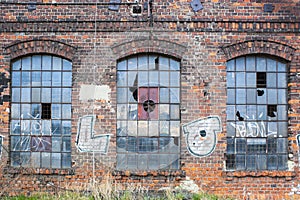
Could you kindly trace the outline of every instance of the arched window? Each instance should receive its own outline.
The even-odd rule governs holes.
[[[16,60],[12,63],[11,74],[11,111],[10,134],[11,165],[15,167],[58,168],[71,168],[71,101],[72,79],[72,63],[65,59],[59,57],[48,55],[31,55]]]
[[[250,171],[265,170],[286,170],[288,158],[288,141],[287,112],[288,108],[287,103],[287,66],[285,62],[272,57],[260,55],[251,55],[247,56],[241,57],[227,61],[227,143],[226,164],[227,170],[246,170]]]
[[[180,141],[180,62],[174,59],[160,55],[152,54],[143,54],[122,59],[118,62],[117,69],[117,169],[139,169],[144,170],[167,169],[178,169],[179,165]]]

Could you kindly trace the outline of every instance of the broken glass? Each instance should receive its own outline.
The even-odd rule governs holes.
[[[260,104],[266,104],[267,102],[267,90],[264,88],[261,88],[257,89],[257,103]]]

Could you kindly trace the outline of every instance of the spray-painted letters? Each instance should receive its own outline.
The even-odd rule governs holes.
[[[109,144],[110,136],[110,134],[108,134],[94,135],[94,131],[95,117],[94,115],[87,115],[80,118],[78,124],[77,137],[76,141],[76,145],[79,151],[84,152],[94,152],[107,153]]]
[[[221,122],[218,116],[211,116],[206,118],[196,120],[184,125],[183,126],[183,130],[186,138],[187,146],[187,147],[189,151],[192,155],[201,157],[209,155],[214,151],[217,141],[216,132],[218,132],[222,131],[221,126]]]

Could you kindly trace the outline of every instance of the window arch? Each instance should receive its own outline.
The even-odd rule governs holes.
[[[120,60],[117,65],[117,168],[134,170],[138,169],[142,170],[169,169],[178,169],[179,165],[180,141],[180,62],[174,59],[162,55],[150,54],[140,54]]]
[[[72,79],[72,63],[69,61],[60,57],[44,54],[39,55],[31,55],[20,58],[12,62],[11,73],[11,111],[10,134],[11,165],[15,167],[58,168],[71,168],[71,101]]]
[[[265,170],[286,170],[288,157],[288,133],[287,112],[288,108],[287,101],[287,63],[276,58],[263,55],[247,55],[227,61],[227,143],[226,164],[227,170],[246,170],[250,171]]]

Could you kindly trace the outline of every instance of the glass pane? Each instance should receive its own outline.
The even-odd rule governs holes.
[[[58,57],[53,57],[53,70],[61,70],[62,68],[62,59]]]
[[[227,72],[227,87],[235,87],[235,72]]]
[[[256,156],[254,155],[248,155],[246,156],[247,170],[256,170]]]
[[[245,87],[246,85],[245,73],[243,72],[237,72],[236,75],[236,87]]]
[[[170,119],[170,115],[169,106],[168,104],[160,104],[159,107],[159,119],[161,120],[166,119]]]
[[[277,84],[278,82],[278,87],[281,88],[286,88],[287,86],[287,78],[285,73],[279,73],[277,74],[278,76],[278,80]]]
[[[128,113],[127,109],[127,105],[125,104],[118,104],[117,107],[117,119],[127,119],[127,111]]]
[[[266,120],[267,118],[267,106],[265,105],[260,105],[262,106],[258,105],[257,108],[257,119],[260,120]]]
[[[178,121],[170,121],[170,136],[175,137],[179,137],[180,135],[180,122]]]
[[[62,102],[65,103],[71,103],[71,96],[72,98],[71,93],[72,89],[70,88],[63,88],[62,91]]]
[[[126,103],[127,101],[127,90],[129,89],[125,88],[117,88],[117,103]]]
[[[246,109],[247,109],[247,115],[246,113],[247,117],[247,120],[257,120],[256,115],[257,117],[257,110],[256,112],[257,106],[255,105],[248,105]]]
[[[247,104],[256,104],[256,96],[257,92],[256,89],[247,89]]]
[[[52,102],[59,102],[57,103],[61,102],[61,88],[53,88],[52,91]]]
[[[129,58],[128,61],[128,70],[137,70],[137,57],[132,57],[134,58]]]
[[[55,152],[60,152],[61,150],[61,137],[52,137],[52,151]]]
[[[71,119],[71,105],[69,104],[63,104],[62,107],[62,118],[65,119]]]
[[[127,68],[126,64],[127,66],[126,60],[124,60],[117,63],[117,70],[126,70]]]
[[[257,155],[256,159],[257,165],[257,169],[259,170],[263,170],[267,169],[267,158],[266,154],[262,154],[264,155]]]
[[[235,133],[235,126],[234,122],[229,122],[231,123],[227,123],[227,135],[225,136],[230,137],[237,135]]]
[[[257,71],[266,71],[266,59],[263,57],[257,57]]]
[[[126,86],[127,84],[127,72],[117,72],[117,86]]]
[[[51,86],[51,72],[42,72],[42,86]]]
[[[180,106],[178,105],[170,105],[170,118],[172,119],[176,119],[174,120],[178,119],[176,120],[180,119]]]
[[[245,155],[241,154],[243,155],[236,155],[236,169],[239,170],[244,170],[246,169],[246,165],[245,161],[246,163]]]
[[[138,69],[141,70],[148,70],[148,56],[142,55],[141,54],[138,58]]]
[[[64,72],[62,73],[63,77],[62,82],[62,86],[66,87],[69,86],[71,87],[72,85],[72,72]]]
[[[246,59],[246,70],[249,71],[255,71],[256,70],[255,67],[255,56],[247,56]]]
[[[278,120],[287,120],[287,106],[283,105],[278,105],[277,108]]]
[[[159,85],[158,78],[158,72],[156,71],[150,71],[149,74],[149,84],[152,86],[158,86]]]
[[[11,152],[11,165],[15,167],[19,167],[20,165],[20,158],[21,160],[20,156],[20,152]]]
[[[30,102],[31,100],[31,89],[29,88],[22,88],[21,91],[21,102]]]
[[[24,57],[22,60],[22,70],[30,70],[31,68],[31,57],[30,56],[28,57]]]
[[[269,89],[267,90],[268,94],[268,104],[277,104],[277,90],[275,89]]]
[[[32,72],[32,86],[41,86],[41,72]]]
[[[267,73],[267,87],[270,88],[276,88],[277,84],[277,74],[275,73]]]
[[[277,63],[278,67],[278,72],[286,72],[286,64],[284,63],[279,62]]]
[[[61,72],[52,72],[52,86],[61,86],[62,82],[61,77]],[[65,85],[65,81],[64,79],[64,83]],[[66,78],[65,76],[63,77]],[[64,74],[65,75],[65,71]],[[69,72],[68,74],[70,74]]]
[[[170,72],[170,86],[172,86],[179,87],[180,85],[180,73],[178,72]]]
[[[30,104],[22,104],[21,107],[21,118],[24,119],[29,119],[30,117],[31,116],[27,115],[31,113]]]
[[[267,102],[267,90],[264,88],[261,88],[257,89],[257,100],[258,104],[266,104]]]
[[[31,163],[32,167],[40,168],[41,164],[41,153],[39,152],[31,152]]]
[[[285,89],[280,89],[276,90],[278,91],[278,104],[287,104],[287,90]]]
[[[226,63],[227,71],[235,71],[235,59],[231,60],[230,60]]]
[[[42,103],[50,103],[51,101],[51,88],[42,88],[42,95],[41,93],[42,97]]]
[[[278,161],[277,156],[278,155],[268,155],[267,159],[268,159],[267,163],[268,161],[268,170],[277,170]]]
[[[148,136],[148,121],[138,121],[138,136]]]
[[[237,89],[236,92],[236,104],[245,104],[246,102],[246,90],[244,89]]]
[[[169,99],[169,89],[167,88],[160,88],[160,99],[159,97],[160,103],[169,103],[170,102]]]
[[[63,70],[72,70],[72,63],[70,61],[63,59]]]
[[[230,104],[235,104],[235,96],[236,92],[235,94],[235,89],[227,89],[227,103]]]
[[[180,62],[176,61],[172,59],[170,59],[170,70],[180,70]]]
[[[236,59],[236,71],[245,71],[245,58],[244,57],[240,57]]]
[[[139,72],[138,77],[138,85],[141,86],[147,86],[149,85],[148,76],[148,72]]]
[[[170,88],[170,102],[173,103],[180,103],[180,89],[178,88]]]
[[[20,119],[21,117],[20,104],[12,104],[11,107],[11,118],[16,119]]]
[[[278,155],[278,169],[281,170],[287,170],[288,166],[287,167],[288,159],[288,155],[286,154],[282,155]]]
[[[71,135],[71,121],[64,120],[66,121],[62,121],[62,134],[65,135]]]
[[[41,96],[40,92],[40,88],[32,88],[32,102],[40,102],[41,101],[40,96]]]
[[[51,118],[54,119],[60,119],[61,117],[61,106],[63,105],[59,104],[52,104],[51,107]]]
[[[169,70],[169,59],[165,57],[161,57],[160,55],[159,60],[159,70]]]
[[[41,105],[39,104],[31,104],[31,115],[32,119],[40,119],[41,117]]]
[[[160,121],[160,136],[168,136],[169,134],[169,121]]]
[[[12,102],[20,102],[20,88],[12,88]]]
[[[24,86],[30,86],[31,82],[31,73],[29,72],[24,72],[23,70],[22,75],[22,80],[21,85]]]
[[[62,168],[71,168],[71,153],[62,153]]]
[[[247,81],[246,86],[249,87],[256,87],[256,73],[246,73],[246,83]]]
[[[246,148],[247,144],[246,143],[246,139],[244,138],[236,138],[236,153],[246,153]]]
[[[35,70],[41,70],[41,56],[39,55],[35,55],[33,56],[32,57],[32,69]]]
[[[20,86],[21,82],[21,73],[19,72],[14,72],[16,71],[12,72],[12,81],[11,79],[12,83],[12,86]]]
[[[71,152],[71,138],[69,137],[63,137],[62,140],[62,151],[65,152]]]
[[[277,138],[277,153],[287,153],[288,147],[288,142],[286,138]]]
[[[267,70],[270,71],[277,71],[277,68],[276,63],[278,63],[274,60],[269,58],[267,60]]]
[[[59,120],[52,120],[51,125],[52,125],[51,130],[51,135],[61,135],[61,121]]]
[[[21,70],[21,60],[22,59],[18,60],[14,62],[13,62],[12,66],[12,70]],[[15,73],[15,72],[14,71],[14,73]]]
[[[170,83],[169,85],[169,72],[160,72],[160,85],[163,86],[169,87]]]
[[[42,69],[45,70],[51,70],[52,62],[51,56],[45,55],[42,57]]]
[[[152,136],[159,136],[159,126],[158,121],[149,121],[149,134],[150,138]]]
[[[128,121],[128,131],[126,130],[125,129],[125,134],[126,132],[127,131],[127,135],[132,136],[138,136],[138,132],[137,130],[138,126],[137,125],[137,121]],[[124,128],[126,129],[126,126]],[[123,131],[124,133],[124,130]]]
[[[52,159],[51,157],[52,161],[51,164],[52,162],[52,168],[61,168],[61,153],[52,153]]]
[[[42,134],[45,135],[51,135],[52,132],[51,127],[51,121],[49,120],[42,120]]]
[[[281,137],[287,137],[287,130],[288,132],[287,122],[278,122],[278,136]]]
[[[41,164],[43,168],[50,168],[51,154],[50,153],[42,152],[41,160],[42,160]]]

